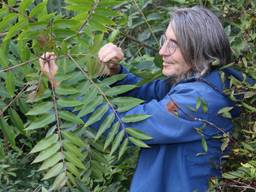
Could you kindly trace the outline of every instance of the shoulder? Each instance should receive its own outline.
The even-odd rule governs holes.
[[[206,76],[200,80],[201,79],[195,79],[179,83],[177,85],[173,86],[169,93],[168,93],[171,98],[178,104],[179,104],[190,111],[190,109],[197,109],[198,113],[206,111],[206,110],[211,113],[216,113],[222,108],[228,106],[232,104],[228,96],[223,93],[223,86],[220,75],[218,71],[213,71]]]

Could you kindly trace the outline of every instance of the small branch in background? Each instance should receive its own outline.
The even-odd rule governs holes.
[[[30,63],[38,59],[36,58],[34,58],[32,59],[19,64],[6,68],[5,68],[1,70],[0,69],[0,73],[3,72],[9,71],[13,69],[17,68]]]
[[[133,37],[120,31],[120,34],[126,38],[134,42],[139,44],[140,46],[145,47],[151,49],[155,51],[157,51],[159,50],[149,45],[142,42],[141,42]],[[114,29],[110,27],[107,26],[107,28],[113,31]]]
[[[83,29],[87,26],[89,20],[92,16],[96,9],[100,1],[99,0],[95,0],[93,4],[92,9],[90,9],[90,12],[89,10],[88,15],[82,25],[80,26],[78,34],[79,34],[83,33]]]
[[[4,37],[7,33],[8,32],[4,32],[0,33],[0,38]]]
[[[137,0],[133,0],[133,2],[143,17],[152,35],[156,43],[158,44],[158,41],[149,23],[148,22],[146,17],[143,12],[140,8],[136,1]]]
[[[96,7],[97,8],[99,1],[100,0],[96,0],[93,4],[92,7],[88,13],[88,14],[85,20],[81,26],[80,27],[77,33],[76,33],[65,38],[63,41],[66,41],[77,35],[79,35],[83,33],[84,32],[83,29],[87,26],[90,19],[95,11]]]
[[[30,84],[26,84],[16,96],[0,111],[0,117],[3,116],[4,112],[19,98],[24,92],[29,85]]]
[[[1,3],[0,1],[0,5],[5,6],[10,10],[14,12],[14,13],[18,13],[17,14],[22,16],[28,19],[29,22],[35,22],[36,20],[24,14],[22,14],[15,8],[11,6],[10,6],[3,1]]]

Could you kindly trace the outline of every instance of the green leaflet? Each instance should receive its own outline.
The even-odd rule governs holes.
[[[70,142],[69,142],[66,140],[64,140],[63,145],[65,150],[70,152],[76,155],[77,157],[82,158],[85,156],[83,155],[78,147],[74,145]]]
[[[202,146],[204,150],[204,152],[207,152],[208,151],[208,147],[205,137],[202,137],[201,140]]]
[[[69,172],[71,172],[74,176],[79,177],[80,173],[80,171],[75,167],[73,163],[67,162],[66,161],[67,168]]]
[[[59,152],[49,158],[45,160],[38,170],[39,171],[45,170],[55,165],[61,160],[63,159],[63,156],[61,152]]]
[[[67,176],[69,181],[72,185],[76,185],[76,179],[75,178],[71,173],[67,172]]]
[[[66,152],[64,153],[65,159],[66,160],[67,160],[71,163],[77,167],[81,169],[85,169],[85,167],[81,160],[76,157],[73,153]]]
[[[114,22],[110,19],[104,15],[101,15],[96,13],[94,14],[93,15],[93,21],[94,19],[101,23],[104,23],[106,25],[115,25],[115,22]]]
[[[0,142],[0,160],[4,158],[5,156],[4,150],[1,140]]]
[[[31,11],[29,16],[32,17],[38,16],[39,14],[42,15],[46,15],[47,11],[46,7],[47,8],[46,4],[47,6],[47,1],[44,1],[40,3],[35,6]]]
[[[90,5],[91,5],[91,3],[89,4],[84,6],[78,5],[69,5],[65,7],[67,10],[79,12],[83,12],[85,16],[86,13],[87,15],[87,12],[91,9]]]
[[[18,98],[18,103],[19,109],[20,109],[22,113],[26,114],[27,113],[29,109],[28,105],[25,101],[25,100],[20,98],[19,100]]]
[[[91,158],[95,160],[104,164],[107,164],[108,162],[103,154],[99,152],[96,150],[92,150],[90,156],[91,154]]]
[[[98,140],[101,135],[110,127],[115,118],[115,114],[113,113],[112,113],[106,117],[100,126],[97,133],[95,137],[95,140]]]
[[[70,132],[64,131],[62,131],[63,136],[67,139],[72,143],[79,147],[81,147],[85,146],[85,144],[79,137],[74,134]]]
[[[118,156],[118,159],[120,159],[125,152],[128,146],[128,138],[126,138],[121,145]]]
[[[152,139],[152,137],[147,135],[141,131],[134,128],[125,128],[126,132],[133,137],[134,137],[140,140],[148,140]]]
[[[29,9],[29,7],[33,1],[34,0],[24,0],[26,1],[21,1],[19,8],[19,12],[23,14],[25,13],[23,12],[25,12],[28,7]]]
[[[107,28],[101,23],[99,22],[94,18],[92,18],[89,23],[88,25],[88,29],[89,27],[91,31],[96,31],[107,32]]]
[[[244,102],[242,102],[243,107],[244,107],[250,111],[252,112],[256,112],[256,107],[254,107]]]
[[[46,126],[55,121],[55,116],[54,114],[51,114],[43,116],[35,121],[34,121],[24,130],[32,130],[45,127]]]
[[[143,142],[133,137],[129,137],[129,140],[134,144],[139,147],[145,148],[149,148],[149,146]]]
[[[48,113],[53,107],[53,103],[51,102],[45,102],[35,105],[34,106],[34,107],[27,112],[26,115],[38,115]]]
[[[227,179],[234,179],[243,177],[244,172],[243,172],[239,170],[237,171],[232,171],[222,174],[223,177]]]
[[[108,86],[113,84],[123,79],[128,75],[126,74],[116,74],[118,75],[114,75],[104,79],[105,80],[101,81],[101,84],[108,85]]]
[[[64,98],[62,98],[57,101],[57,102],[60,107],[73,107],[78,106],[83,104],[82,102],[77,100]]]
[[[150,117],[152,115],[138,114],[131,114],[133,115],[128,115],[124,116],[121,120],[126,123],[136,122],[144,120]]]
[[[56,177],[56,178],[51,188],[52,191],[53,189],[53,191],[61,189],[66,183],[68,178],[67,177],[65,172],[64,172],[60,174]]]
[[[98,92],[97,88],[93,87],[92,86],[87,80],[84,84],[83,82],[83,86],[79,88],[81,95],[82,93],[81,97],[82,95],[81,101],[83,104],[83,106],[86,106],[95,100],[98,96],[97,94]]]
[[[112,98],[111,102],[116,105],[117,105],[118,109],[116,109],[120,112],[124,112],[127,111],[140,104],[144,102],[143,100],[137,98],[129,97],[118,97],[113,99]]]
[[[70,95],[79,93],[80,92],[76,89],[71,87],[63,88],[65,87],[57,87],[56,90],[56,94],[61,95]]]
[[[15,96],[14,95],[15,87],[16,83],[15,80],[14,73],[8,72],[7,75],[7,77],[5,81],[6,85],[6,88],[11,97]]]
[[[104,104],[104,105],[100,107],[97,109],[96,110],[90,117],[86,123],[84,127],[87,127],[100,120],[105,113],[106,113],[109,108],[107,104]]]
[[[216,113],[219,114],[226,118],[232,118],[230,111],[234,108],[232,107],[226,107],[222,108]]]
[[[17,34],[20,30],[25,28],[28,24],[28,23],[26,19],[19,19],[19,23],[18,21],[16,24],[9,28],[7,35],[5,36],[3,40],[6,41],[10,39]]]
[[[108,135],[104,145],[104,150],[108,147],[113,140],[119,129],[120,124],[121,123],[117,122],[112,126],[111,130]]]
[[[82,110],[79,112],[78,116],[81,117],[90,113],[95,110],[95,108],[103,102],[103,100],[102,96],[97,96],[96,99],[92,100],[89,104],[88,102],[90,101],[88,97],[88,99],[83,106]],[[85,104],[88,103],[87,105]]]
[[[199,107],[200,109],[201,103],[201,99],[202,98],[198,97],[196,102],[196,106],[195,111],[198,111]]]
[[[43,151],[41,151],[34,161],[31,163],[35,163],[43,161],[47,159],[53,155],[60,149],[61,145],[59,142],[53,145],[49,148],[48,148]]]
[[[82,124],[84,123],[83,120],[82,120],[74,114],[68,111],[60,111],[59,114],[60,118],[66,121],[73,122],[73,123]]]
[[[44,187],[42,186],[41,192],[48,192],[48,190]]]
[[[120,30],[118,29],[114,29],[110,34],[108,37],[108,42],[112,42],[113,43],[116,39],[117,41],[117,38],[119,35],[120,34]]]
[[[30,152],[31,153],[35,153],[43,150],[49,147],[55,143],[56,143],[58,139],[58,135],[56,134],[54,134],[48,137],[43,139],[36,144]]]
[[[58,175],[63,171],[64,167],[63,162],[61,162],[57,164],[48,171],[44,176],[42,180],[44,180],[54,177]]]
[[[17,19],[17,15],[13,13],[8,13],[2,20],[0,23],[0,31],[6,31],[6,30],[10,24],[12,24],[13,21]]]
[[[25,134],[23,121],[21,119],[19,115],[14,109],[10,109],[9,112],[10,118],[12,122],[19,131],[23,134]]]
[[[0,122],[0,128],[1,128],[3,133],[7,139],[9,143],[13,146],[16,146],[15,139],[15,135],[13,131],[13,130],[4,119],[4,118],[1,117]]]
[[[112,10],[112,9],[113,8],[109,9],[104,6],[102,7],[97,7],[97,9],[96,10],[98,15],[103,15],[116,16],[121,15],[116,11]]]
[[[119,85],[121,86],[116,86],[109,89],[104,93],[108,96],[115,96],[129,91],[137,87],[135,86],[137,85]]]
[[[68,28],[73,30],[76,31],[78,27],[80,22],[75,20],[65,19],[58,19],[54,21],[54,28],[57,29],[61,29],[63,30]]]
[[[120,144],[123,138],[124,138],[125,132],[124,130],[123,130],[119,132],[113,142],[110,154],[111,155],[116,151]]]

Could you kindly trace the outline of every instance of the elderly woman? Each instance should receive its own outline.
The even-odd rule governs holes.
[[[231,131],[232,127],[231,121],[216,113],[223,107],[230,107],[234,105],[223,93],[224,85],[221,79],[219,71],[212,69],[212,64],[216,59],[223,65],[229,63],[231,51],[228,39],[218,18],[210,11],[201,7],[175,9],[172,14],[171,19],[166,31],[162,36],[160,42],[161,48],[159,52],[163,60],[163,66],[162,73],[167,77],[166,80],[156,80],[127,93],[129,95],[140,98],[145,100],[145,103],[140,105],[121,115],[134,114],[149,114],[151,117],[142,122],[130,123],[125,124],[126,127],[135,127],[144,132],[153,138],[146,143],[151,147],[146,149],[141,149],[136,171],[133,178],[130,190],[132,192],[174,192],[207,191],[209,181],[212,177],[221,176],[220,166],[222,153],[221,148],[221,141],[213,137],[222,135]],[[127,71],[126,69],[117,64],[124,56],[122,49],[112,44],[107,44],[100,49],[98,56],[103,65],[108,67],[110,75],[121,73],[127,73],[126,78],[117,84],[136,84],[140,79]],[[41,59],[41,70],[47,73],[55,74],[57,68],[44,66],[44,61]],[[50,57],[54,55],[48,54]]]

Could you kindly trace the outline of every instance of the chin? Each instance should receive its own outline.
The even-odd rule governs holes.
[[[167,77],[174,76],[176,74],[171,71],[165,70],[163,68],[162,73],[163,75]]]

